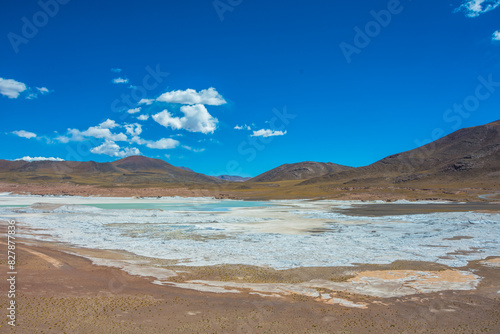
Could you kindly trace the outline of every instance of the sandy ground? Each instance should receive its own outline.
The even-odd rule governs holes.
[[[446,290],[437,292],[404,294],[383,297],[345,291],[317,289],[318,294],[308,296],[297,291],[260,293],[249,286],[243,288],[228,281],[216,280],[208,275],[207,281],[216,282],[222,290],[234,289],[235,293],[212,290],[200,291],[167,284],[152,284],[157,280],[158,272],[152,272],[150,276],[139,276],[131,269],[131,275],[120,269],[94,265],[89,259],[67,253],[68,249],[60,244],[25,242],[17,244],[17,327],[11,328],[4,319],[0,325],[0,332],[25,333],[447,333],[500,332],[500,270],[497,257],[474,262],[460,270],[468,273],[462,275],[459,271],[419,264],[406,264],[417,269],[381,270],[362,268],[351,277],[336,283],[359,282],[368,279],[395,281],[417,275],[425,276],[423,280],[417,277],[410,280],[414,282],[472,282],[477,277],[481,278],[476,287],[469,290]],[[7,305],[6,292],[8,288],[5,280],[1,280],[1,305]],[[85,255],[114,257],[101,251],[81,250]],[[2,256],[0,271],[7,273],[6,258]],[[5,237],[5,222],[0,230]],[[162,272],[166,281],[169,272]],[[189,282],[180,278],[179,284]],[[6,248],[3,237],[1,248]],[[304,268],[305,273],[315,270]],[[300,275],[300,271],[294,271],[293,275]],[[329,295],[329,299],[320,298],[324,295]],[[115,254],[117,260],[123,255]]]

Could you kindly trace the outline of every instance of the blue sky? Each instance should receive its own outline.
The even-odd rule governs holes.
[[[289,1],[285,2],[234,0],[105,1],[53,0],[31,1],[2,1],[0,15],[0,158],[51,157],[67,160],[112,161],[131,154],[142,154],[211,175],[230,174],[253,176],[282,164],[311,160],[357,166],[367,165],[388,155],[411,149],[450,133],[459,128],[484,124],[499,119],[500,87],[500,0],[443,1]]]

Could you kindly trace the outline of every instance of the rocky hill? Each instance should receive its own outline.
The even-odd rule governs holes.
[[[252,182],[273,182],[289,180],[303,180],[343,171],[353,169],[351,167],[330,163],[313,162],[307,161],[309,162],[304,162],[289,164],[285,164],[259,175],[249,180]]]

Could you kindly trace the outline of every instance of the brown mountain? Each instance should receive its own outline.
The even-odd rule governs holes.
[[[119,181],[124,183],[136,181],[130,178],[141,178],[145,181],[151,181],[177,183],[220,183],[221,181],[213,177],[176,167],[162,160],[150,158],[142,156],[130,156],[120,160],[112,162],[113,165],[122,170],[133,172],[131,173],[123,174]]]
[[[303,186],[317,183],[372,184],[385,184],[420,183],[424,182],[439,183],[445,185],[450,183],[487,182],[492,181],[497,183],[500,178],[500,120],[484,125],[461,129],[453,133],[424,146],[405,152],[389,156],[368,166],[357,168],[342,172],[332,173],[302,182]]]
[[[193,170],[187,167],[181,166],[176,166],[179,168],[183,170],[190,171],[191,172],[195,172]]]
[[[118,168],[123,169],[130,171],[168,171],[174,168],[178,168],[164,161],[159,159],[155,159],[142,156],[130,156],[110,163]]]
[[[22,172],[27,173],[31,172],[42,173],[52,173],[56,174],[75,173],[101,173],[120,172],[112,163],[99,163],[91,161],[86,162],[70,161],[35,161],[31,162],[23,161],[16,161],[0,160],[0,172]]]
[[[105,185],[116,184],[128,184],[132,185],[141,184],[182,183],[190,183],[215,184],[224,182],[216,178],[178,168],[162,160],[139,156],[132,156],[112,162],[100,163],[91,161],[87,162],[63,161],[37,161],[33,162],[0,160],[0,180],[15,182],[54,181],[64,180],[81,184],[101,184]]]
[[[353,169],[351,167],[330,163],[313,162],[307,161],[309,162],[304,162],[289,164],[285,164],[257,176],[249,180],[251,182],[273,182],[289,180],[303,180],[322,176],[328,174]]]

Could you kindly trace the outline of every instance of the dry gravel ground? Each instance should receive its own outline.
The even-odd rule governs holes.
[[[263,297],[246,293],[211,293],[151,284],[153,278],[131,276],[118,269],[92,265],[89,260],[62,252],[60,247],[54,244],[35,245],[20,243],[17,249],[18,260],[17,291],[17,327],[11,328],[3,315],[0,329],[1,333],[354,333],[500,333],[500,268],[494,258],[488,263],[473,262],[467,269],[476,269],[475,274],[484,277],[476,291],[447,291],[439,293],[421,294],[395,298],[377,298],[338,292],[338,296],[356,303],[360,301],[369,305],[364,309],[325,304],[313,298],[296,295],[276,297]],[[3,278],[0,285],[0,302],[4,311],[7,304],[7,283]],[[3,274],[7,272],[6,257],[2,254],[0,269]],[[5,238],[1,238],[1,247],[6,255]],[[0,232],[5,236],[5,223]]]

